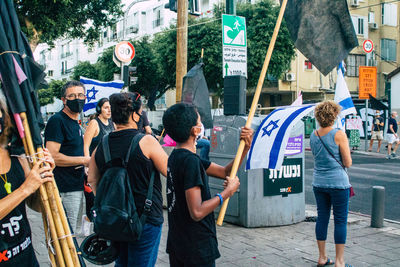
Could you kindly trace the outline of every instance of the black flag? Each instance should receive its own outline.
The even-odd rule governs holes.
[[[318,70],[325,76],[342,61],[354,47],[358,46],[358,40],[351,19],[346,0],[288,0],[284,17],[292,39],[297,49],[315,65]]]
[[[372,108],[376,110],[388,110],[388,106],[387,106],[383,103],[377,99],[375,98],[370,94],[369,95],[370,99],[371,107]]]
[[[191,103],[196,106],[200,114],[202,122],[205,128],[208,129],[213,127],[213,123],[211,113],[211,106],[210,104],[208,87],[203,73],[203,63],[199,63],[192,68],[185,76],[183,79],[182,102]]]

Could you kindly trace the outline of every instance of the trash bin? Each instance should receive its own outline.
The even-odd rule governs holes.
[[[239,191],[230,199],[224,221],[248,227],[276,226],[292,224],[305,220],[304,169],[304,122],[300,121],[294,128],[291,133],[285,160],[281,170],[271,170],[258,169],[245,171],[245,161],[240,167],[237,174],[241,183]],[[214,126],[211,132],[210,160],[223,166],[230,162],[235,157],[239,143],[240,132],[240,128],[245,125],[247,117],[237,116],[214,116]],[[213,195],[223,190],[223,180],[211,177],[209,181],[211,193]],[[255,131],[265,117],[254,117],[252,127]],[[218,208],[216,215],[220,212]]]

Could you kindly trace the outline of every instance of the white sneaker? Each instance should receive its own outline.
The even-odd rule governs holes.
[[[81,230],[81,234],[84,236],[89,236],[91,232],[91,226],[92,222],[89,222],[86,215],[83,215],[82,218]]]

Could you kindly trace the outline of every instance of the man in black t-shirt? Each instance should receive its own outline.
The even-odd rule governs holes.
[[[167,253],[169,253],[170,265],[175,267],[184,266],[215,266],[215,261],[220,255],[216,235],[216,231],[213,211],[227,198],[232,196],[240,185],[237,177],[225,180],[225,190],[212,197],[209,188],[207,174],[224,179],[230,174],[233,161],[224,167],[218,165],[202,159],[196,154],[195,141],[201,130],[201,122],[200,117],[195,107],[186,103],[180,103],[170,107],[163,116],[163,123],[167,134],[177,143],[177,147],[171,154],[168,160],[167,181],[168,219],[169,224],[167,244]],[[241,163],[251,145],[253,130],[246,128],[242,128],[241,137],[246,143],[245,150],[242,155]]]
[[[378,145],[377,152],[379,153],[383,138],[384,120],[381,116],[380,118],[380,111],[377,110],[376,113],[375,120],[374,118],[371,136],[371,138],[368,151],[372,152],[372,148],[374,140],[378,140]]]
[[[83,199],[84,179],[84,167],[88,165],[90,157],[84,157],[83,142],[83,134],[78,121],[79,114],[82,110],[86,99],[84,85],[77,81],[70,81],[65,84],[63,88],[61,101],[62,100],[65,108],[51,117],[48,122],[44,133],[46,146],[55,160],[56,166],[54,173],[55,178],[71,227],[72,232],[76,232],[76,226],[81,203]]]
[[[396,151],[399,145],[399,138],[397,134],[398,126],[398,124],[396,120],[397,116],[397,112],[393,111],[391,114],[391,116],[388,121],[387,139],[388,143],[388,154],[387,159],[395,158],[396,156]],[[391,151],[392,147],[392,145],[395,145],[393,152]]]

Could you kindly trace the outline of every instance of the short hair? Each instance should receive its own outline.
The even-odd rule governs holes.
[[[117,124],[128,124],[129,118],[134,112],[139,113],[142,104],[140,98],[140,94],[136,93],[128,92],[123,93],[115,93],[110,96],[109,100],[111,107],[111,113],[112,121]]]
[[[163,116],[163,124],[166,132],[175,142],[181,143],[185,142],[189,139],[192,127],[196,125],[199,115],[197,109],[194,105],[186,103],[179,103],[174,105],[167,109]]]
[[[7,105],[1,99],[0,102],[0,108],[4,122],[4,128],[2,133],[0,136],[0,146],[5,147],[8,145],[11,135],[12,135],[13,125],[11,121],[11,119],[8,112]]]
[[[68,88],[74,87],[78,86],[83,88],[85,90],[84,84],[79,81],[71,80],[73,81],[68,81],[62,88],[61,96],[64,97],[66,97],[66,92]]]
[[[397,111],[392,111],[391,114],[392,117],[394,115],[397,114]]]
[[[341,108],[338,104],[333,101],[324,101],[316,106],[315,111],[315,117],[321,127],[325,127],[332,126],[337,118],[337,117],[340,112]]]
[[[109,100],[108,98],[101,98],[98,102],[96,106],[96,111],[97,115],[100,115],[101,113],[101,109],[104,104],[110,101]]]

